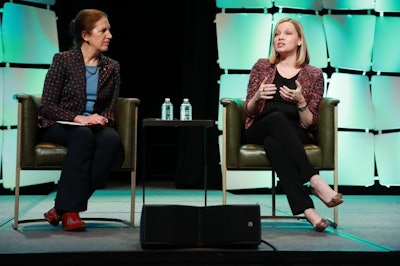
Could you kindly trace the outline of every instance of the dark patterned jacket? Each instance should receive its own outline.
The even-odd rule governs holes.
[[[38,127],[45,128],[55,124],[57,120],[69,121],[73,121],[74,117],[83,113],[85,109],[86,95],[86,80],[85,73],[86,69],[81,49],[77,48],[72,50],[58,53],[54,55],[53,60],[46,75],[38,117]],[[108,120],[108,126],[114,126],[114,115],[119,94],[121,81],[120,74],[120,66],[118,62],[100,53],[99,62],[99,78],[97,92],[97,98],[94,107],[94,112],[107,118]]]
[[[300,71],[297,79],[300,83],[302,87],[302,92],[310,110],[313,115],[313,120],[312,125],[308,128],[311,133],[316,129],[318,118],[318,111],[320,100],[322,99],[324,91],[324,80],[322,70],[313,66],[307,65],[302,67]],[[265,77],[267,77],[267,83],[272,84],[276,74],[276,65],[272,65],[268,59],[263,58],[258,60],[251,70],[247,91],[245,107],[247,111],[247,104],[258,90]],[[259,108],[256,114],[251,114],[247,112],[247,115],[245,124],[245,128],[248,128],[263,110],[265,105],[265,101],[263,101],[259,104]]]

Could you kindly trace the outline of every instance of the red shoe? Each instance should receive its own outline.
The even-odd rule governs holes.
[[[58,226],[58,225],[61,220],[61,216],[54,207],[48,211],[49,212],[44,213],[44,217],[50,224],[54,226]]]
[[[62,215],[62,221],[63,229],[67,231],[84,231],[86,228],[84,221],[82,220],[81,219],[78,212],[67,212]]]

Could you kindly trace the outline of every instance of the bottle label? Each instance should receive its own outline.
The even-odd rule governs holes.
[[[161,119],[164,120],[173,120],[173,112],[171,104],[163,104],[162,106]]]
[[[192,120],[191,113],[191,105],[187,103],[183,103],[181,106],[181,110],[180,117],[181,120]]]

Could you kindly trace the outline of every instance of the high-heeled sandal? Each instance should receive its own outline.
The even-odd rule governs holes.
[[[327,207],[331,208],[339,205],[344,202],[343,197],[344,196],[340,193],[337,193],[329,202],[325,202],[320,196],[316,194],[314,188],[311,188],[312,193],[318,197]]]
[[[327,219],[323,219],[323,217],[314,227],[314,229],[318,232],[323,232],[329,225],[329,221]]]
[[[344,196],[340,193],[337,193],[331,200],[330,202],[326,203],[326,206],[330,207],[334,207],[338,205],[339,205],[344,202],[343,197]]]

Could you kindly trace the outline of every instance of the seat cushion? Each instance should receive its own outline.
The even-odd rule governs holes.
[[[39,168],[61,169],[62,164],[65,157],[67,153],[67,149],[63,146],[51,143],[38,143],[35,147],[35,153],[34,151],[35,161],[35,166]]]
[[[228,166],[228,169],[232,170],[238,168],[242,169],[257,170],[272,170],[270,161],[267,158],[264,149],[262,145],[249,144],[245,144],[240,146],[238,160],[238,167]],[[320,147],[312,144],[308,144],[304,146],[307,155],[311,163],[314,167],[318,169],[322,167],[322,151]]]
[[[62,165],[67,153],[67,148],[61,145],[50,143],[43,142],[37,144],[34,149],[34,157],[35,168],[44,169],[61,169]],[[113,170],[129,171],[133,168],[129,167],[125,167],[121,168],[122,163],[124,160],[124,155],[122,151],[116,155]],[[33,166],[26,166],[21,169],[33,169]]]

